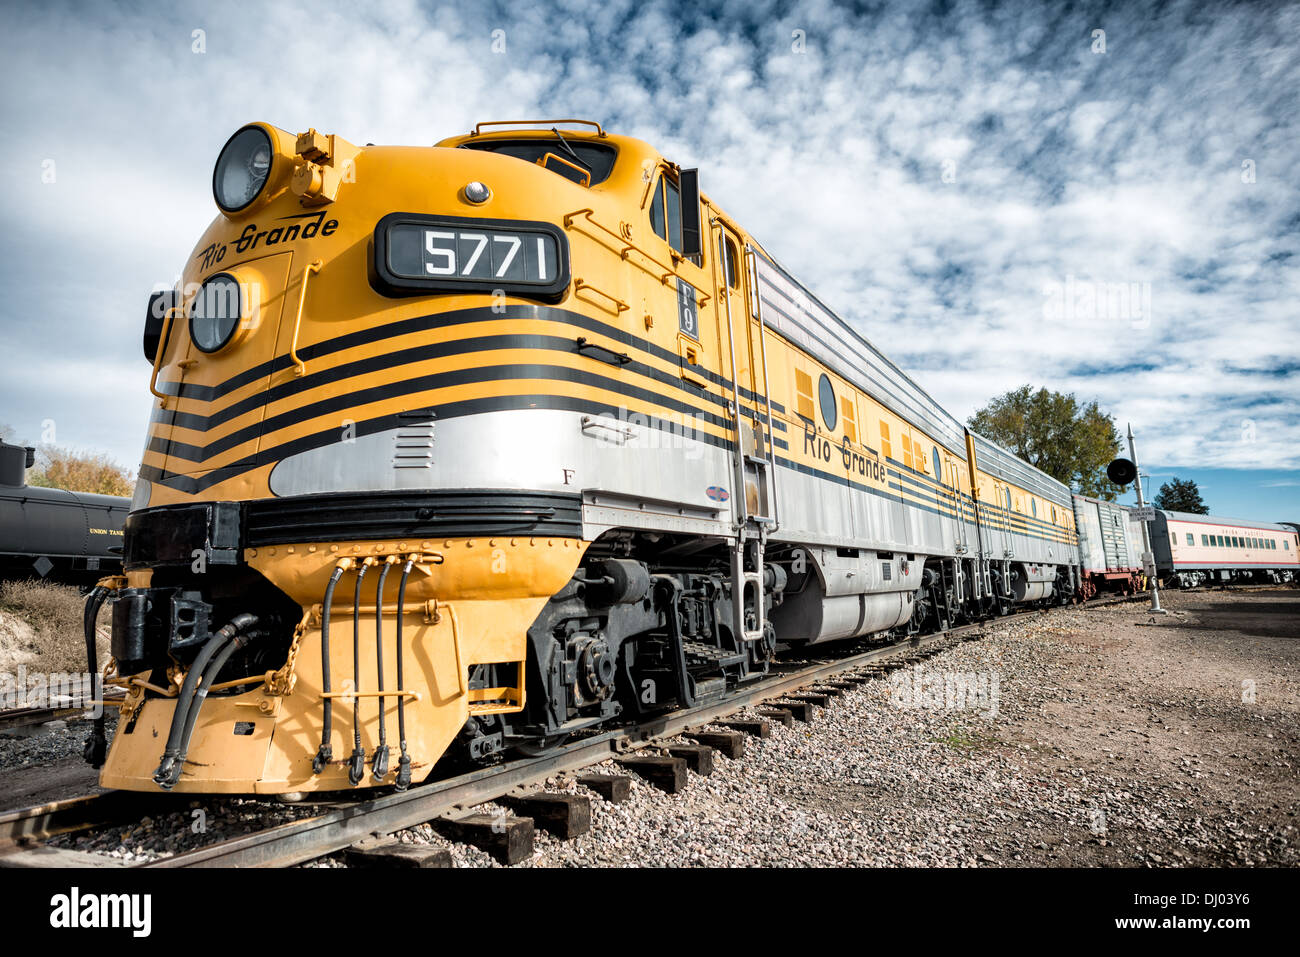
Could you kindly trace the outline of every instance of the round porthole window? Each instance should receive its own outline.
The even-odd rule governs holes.
[[[832,384],[828,376],[823,373],[819,381],[819,398],[821,413],[827,429],[831,431],[835,429],[837,421],[837,411],[836,400]]]

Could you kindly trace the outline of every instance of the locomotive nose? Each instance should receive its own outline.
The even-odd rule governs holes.
[[[279,252],[235,264],[205,277],[201,283],[189,283],[160,332],[153,391],[160,402],[155,414],[155,428],[171,426],[172,441],[163,441],[160,433],[150,437],[150,448],[164,455],[163,470],[166,474],[193,477],[253,460],[257,453],[270,388],[293,375],[286,361],[275,361],[288,348],[278,344],[287,337],[281,327],[287,316],[286,304],[300,278],[294,274],[294,253]]]

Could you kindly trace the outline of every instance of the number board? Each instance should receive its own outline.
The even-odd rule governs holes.
[[[681,332],[699,342],[698,313],[694,286],[677,276],[679,327]]]
[[[389,295],[421,295],[436,291],[506,293],[553,301],[562,297],[569,284],[568,245],[561,230],[549,223],[396,213],[383,217],[374,232],[375,274],[371,280],[378,290]]]

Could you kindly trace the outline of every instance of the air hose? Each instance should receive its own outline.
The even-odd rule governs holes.
[[[99,675],[96,642],[96,624],[99,611],[109,592],[105,586],[96,586],[88,596],[83,613],[83,625],[89,673],[91,678],[91,695],[102,701],[101,688],[96,686]],[[94,720],[91,733],[84,743],[83,755],[86,761],[96,769],[102,767],[106,760],[107,744],[103,706],[101,702],[97,707],[97,716]]]
[[[354,749],[350,757],[349,770],[349,780],[354,786],[360,783],[364,775],[365,765],[365,753],[362,745],[360,719],[360,610],[362,583],[372,560],[368,559],[359,566],[355,587],[353,611],[354,637],[354,667],[353,671],[355,684],[353,704]]]
[[[404,707],[405,701],[403,630],[404,600],[408,577],[414,565],[413,559],[408,559],[403,567],[399,588],[399,594],[397,606],[396,660],[396,670],[399,695],[398,706],[399,745],[400,749],[399,767],[395,784],[397,791],[404,791],[409,787],[411,780],[411,761],[408,753]]]
[[[332,759],[332,748],[330,743],[332,730],[332,699],[328,696],[331,691],[331,680],[329,646],[330,612],[334,591],[346,567],[342,563],[335,568],[326,588],[322,608],[321,648],[322,662],[322,676],[324,697],[322,731],[321,743],[312,765],[314,774],[320,774]]]
[[[389,753],[386,738],[384,683],[384,667],[382,629],[383,597],[386,577],[391,567],[390,563],[384,563],[377,586],[375,632],[378,682],[377,686],[379,709],[378,745],[373,755],[372,773],[375,778],[381,780],[388,773]]]
[[[211,686],[232,655],[263,635],[262,631],[245,631],[245,633],[233,635],[213,658],[210,666],[206,669],[187,714],[184,728],[176,759],[166,783],[158,782],[165,790],[169,790],[179,779],[189,748],[196,721]]]
[[[165,749],[159,766],[152,777],[163,789],[170,789],[179,777],[179,768],[177,761],[185,728],[198,685],[213,657],[230,639],[248,629],[258,621],[257,616],[247,613],[236,616],[205,643],[187,673],[178,697]]]

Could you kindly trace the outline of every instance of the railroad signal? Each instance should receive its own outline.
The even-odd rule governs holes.
[[[1124,458],[1115,458],[1107,467],[1107,476],[1112,483],[1123,486],[1133,482],[1137,475],[1137,467],[1132,460]]]

